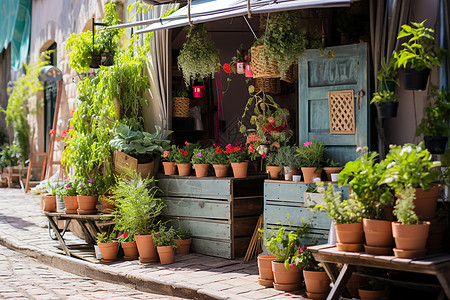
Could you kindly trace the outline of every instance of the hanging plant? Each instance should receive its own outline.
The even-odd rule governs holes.
[[[182,71],[186,87],[192,81],[210,76],[214,77],[214,73],[219,70],[220,63],[218,50],[212,41],[208,36],[207,29],[203,24],[201,24],[190,27],[187,35],[187,39],[183,46],[178,57],[178,66]]]
[[[298,20],[294,13],[290,12],[280,12],[273,18],[269,19],[264,41],[264,44],[268,51],[271,58],[277,61],[280,74],[284,75],[292,64],[297,62],[304,52],[306,47],[306,42],[305,33],[297,26]]]

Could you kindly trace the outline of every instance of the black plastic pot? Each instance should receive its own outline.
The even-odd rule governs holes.
[[[446,148],[446,144],[448,140],[448,137],[440,136],[425,136],[424,139],[426,148],[433,154],[444,154]]]
[[[115,53],[113,52],[103,52],[101,56],[101,65],[106,66],[110,66],[114,65],[114,57]]]
[[[387,102],[383,103],[375,103],[376,109],[377,107],[378,116],[381,118],[392,118],[396,117],[397,114],[398,102]]]
[[[425,69],[420,71],[416,71],[415,69],[403,69],[402,72],[403,76],[404,88],[408,90],[425,90],[426,88],[429,75],[430,71],[429,69]]]
[[[90,64],[90,68],[92,68],[96,69],[100,67],[102,57],[101,54],[92,54],[91,62]]]

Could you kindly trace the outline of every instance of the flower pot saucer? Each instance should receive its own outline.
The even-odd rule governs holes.
[[[422,257],[426,255],[427,249],[413,250],[405,250],[394,248],[393,249],[395,257],[400,258],[413,258]]]
[[[275,289],[276,290],[288,292],[299,290],[301,289],[301,283],[289,284],[278,284],[274,282],[273,285]]]
[[[97,214],[98,210],[97,209],[89,210],[85,210],[77,209],[77,213],[80,215],[93,215]]]
[[[362,244],[350,244],[336,243],[336,246],[338,251],[355,252],[363,252],[364,250],[364,245]]]
[[[77,214],[77,209],[65,209],[65,214]]]
[[[123,257],[125,261],[130,261],[139,259],[138,258],[137,254],[136,256],[125,256]]]
[[[273,285],[273,279],[261,279],[259,276],[258,278],[258,284],[265,287],[272,287]]]
[[[115,261],[115,259],[106,259],[102,258],[101,261],[101,263],[105,264],[109,264]]]
[[[326,299],[328,295],[328,293],[313,293],[306,291],[306,294],[309,299],[317,299],[319,300]]]
[[[154,263],[158,262],[158,258],[156,257],[147,258],[139,257],[140,264],[141,263]]]
[[[370,246],[365,244],[364,246],[366,254],[379,255],[384,255],[391,256],[393,255],[392,248],[393,247],[384,247]]]

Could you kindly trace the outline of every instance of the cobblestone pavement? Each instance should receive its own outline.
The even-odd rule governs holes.
[[[94,280],[86,277],[81,277],[40,263],[35,260],[24,255],[4,247],[0,245],[0,282],[2,283],[0,287],[0,299],[43,299],[47,300],[52,299],[129,299],[183,299],[176,297],[164,296],[156,294],[141,292],[131,288],[121,285]]]
[[[132,261],[119,260],[109,265],[92,263],[79,259],[62,255],[61,250],[57,248],[58,242],[50,239],[47,226],[48,222],[40,209],[40,197],[26,194],[21,189],[0,189],[0,243],[31,257],[36,259],[41,263],[84,277],[110,282],[127,284],[139,290],[147,292],[156,292],[164,295],[198,299],[306,299],[303,291],[296,293],[286,293],[257,285],[258,273],[256,260],[244,264],[241,259],[231,260],[197,254],[177,255],[174,263],[169,265],[153,264],[141,264],[138,260]],[[84,242],[68,232],[64,237],[69,242]]]

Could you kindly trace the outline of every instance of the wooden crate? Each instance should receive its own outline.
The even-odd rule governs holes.
[[[269,235],[274,233],[282,226],[296,230],[301,224],[303,219],[305,223],[312,219],[312,225],[310,233],[310,238],[301,240],[304,244],[310,244],[314,239],[319,239],[319,243],[322,242],[326,243],[331,224],[331,220],[325,212],[310,211],[308,201],[305,202],[304,195],[308,185],[302,182],[298,182],[274,180],[265,180],[264,187],[264,237],[263,248],[266,253],[265,244],[265,240]],[[337,188],[337,184],[333,184],[336,191],[341,191],[344,198],[348,198],[349,190],[347,186],[341,188]]]
[[[179,226],[190,231],[193,236],[191,248],[194,252],[231,259],[237,257],[244,256],[248,246],[259,216],[263,211],[263,185],[265,176],[257,176],[238,179],[229,177],[225,178],[207,177],[200,178],[188,176],[169,176],[159,175],[157,184],[162,190],[161,196],[167,206],[163,210],[164,217],[172,219],[171,223],[175,226]]]

